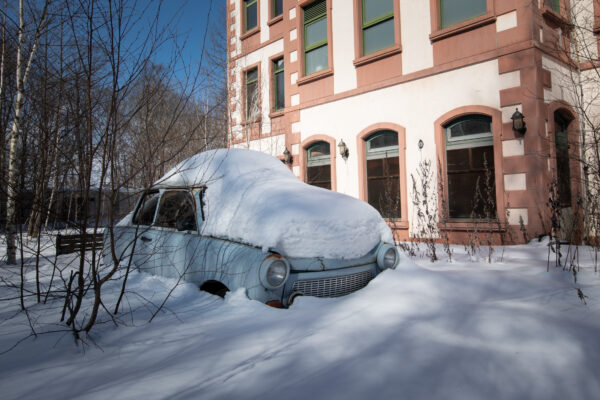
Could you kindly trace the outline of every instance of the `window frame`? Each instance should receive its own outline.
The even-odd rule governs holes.
[[[408,199],[406,159],[406,130],[403,126],[388,122],[381,122],[369,126],[362,130],[356,137],[359,183],[359,198],[366,202],[368,201],[367,186],[367,173],[366,169],[367,153],[367,139],[377,132],[385,130],[393,131],[397,133],[398,142],[399,178],[401,218],[389,219],[387,220],[394,232],[395,238],[408,238],[408,230],[409,226],[408,217]]]
[[[272,102],[271,111],[273,113],[281,113],[284,111],[285,107],[286,92],[285,87],[286,84],[285,79],[285,60],[283,54],[274,56],[270,59],[271,69],[272,97],[271,95]],[[282,107],[278,107],[277,103],[279,99],[278,92],[277,74],[283,74],[283,103]],[[279,61],[283,61],[283,67],[280,69],[277,68],[277,64]]]
[[[437,227],[444,231],[463,231],[472,230],[475,226],[482,231],[504,231],[507,225],[506,206],[504,200],[505,193],[504,188],[502,144],[503,131],[502,116],[501,110],[486,106],[478,105],[474,106],[462,106],[447,112],[434,121],[436,152],[443,189],[438,199],[438,205],[440,212],[440,221]],[[497,220],[448,219],[448,199],[446,141],[446,135],[445,126],[463,116],[479,113],[492,118],[492,129],[494,164],[494,174],[496,193],[496,208]]]
[[[277,19],[278,17],[283,16],[284,8],[284,0],[280,0],[281,2],[281,10],[277,15],[277,3],[279,0],[270,0],[270,5],[271,9],[269,14],[271,20]]]
[[[261,69],[260,62],[250,65],[245,68],[241,71],[242,76],[243,88],[243,96],[242,119],[242,123],[250,123],[260,121],[262,112],[261,107],[261,101],[262,93],[260,84],[261,80]],[[249,115],[248,110],[248,83],[247,78],[248,72],[253,70],[257,70],[256,88],[257,94],[256,98],[257,104],[257,114],[254,116]]]
[[[301,0],[296,7],[296,27],[298,34],[298,59],[299,65],[298,70],[299,76],[297,80],[297,85],[302,85],[319,80],[326,77],[333,75],[333,62],[332,39],[331,4],[332,0],[324,0],[326,5],[327,33],[327,50],[328,66],[324,69],[309,75],[306,74],[305,51],[305,36],[304,9],[319,0]]]
[[[161,195],[158,189],[150,190],[144,192],[138,201],[134,215],[132,218],[132,224],[142,226],[149,226],[147,227],[153,226],[156,216],[158,207],[160,200]],[[150,224],[142,224],[139,220],[141,209],[145,202],[146,196],[150,195],[155,193],[158,197],[156,201],[156,205],[154,207],[154,211],[152,219]]]
[[[558,199],[560,208],[569,208],[573,206],[573,189],[571,169],[571,158],[569,142],[569,127],[573,121],[563,115],[559,109],[553,112],[554,134],[554,144],[553,148],[555,161],[556,178],[558,193]],[[566,142],[566,149],[562,149],[566,154],[566,164],[562,169],[558,162],[564,157],[559,156],[559,150],[558,137],[559,133],[564,134]],[[567,192],[563,193],[561,182],[561,171],[565,167],[567,175]],[[568,200],[564,200],[567,196]]]
[[[307,183],[307,149],[318,142],[325,142],[329,144],[330,148],[330,161],[331,183],[331,191],[337,191],[336,171],[337,149],[336,139],[327,135],[321,134],[313,135],[305,139],[300,145],[300,163],[300,174],[299,178],[304,182]]]
[[[401,42],[400,11],[399,1],[395,0],[393,2],[393,14],[394,36],[394,44],[390,46],[365,55],[363,42],[364,42],[363,20],[364,10],[364,0],[353,0],[354,12],[354,16],[355,58],[353,62],[356,67],[384,58],[400,53],[402,50]]]
[[[177,232],[196,232],[198,229],[198,222],[196,204],[196,200],[193,194],[188,189],[180,188],[168,188],[163,190],[160,194],[159,202],[158,202],[153,222],[153,226],[165,230],[169,230]],[[183,193],[187,194],[193,209],[194,227],[191,229],[178,229],[176,225],[172,226],[163,224],[159,224],[159,220],[158,219],[163,205],[163,201],[166,197],[172,193]]]
[[[326,55],[328,56],[327,63],[327,67],[307,74],[306,65],[306,57],[307,53],[314,51],[327,45],[327,53],[329,53],[329,34],[327,31],[327,26],[329,18],[327,10],[327,0],[315,0],[315,1],[303,7],[302,19],[303,29],[302,33],[304,38],[303,43],[303,60],[304,58],[303,72],[304,76],[310,76],[327,69],[329,65],[329,54]],[[325,19],[326,33],[325,39],[322,40],[307,46],[306,41],[307,27]],[[307,21],[304,12],[305,9],[315,4],[316,3],[325,3],[325,13],[316,16]]]
[[[243,10],[242,33],[245,34],[252,32],[258,29],[260,25],[260,11],[259,13],[260,7],[259,0],[241,0],[241,6]],[[253,28],[248,28],[248,21],[247,10],[252,4],[256,4],[256,26],[252,27]]]
[[[399,158],[398,132],[388,129],[386,129],[373,131],[369,136],[364,139],[365,143],[365,155],[364,159],[366,184],[366,202],[369,203],[369,178],[368,161],[374,160],[395,159]],[[391,146],[387,146],[371,150],[371,142],[378,137],[389,134],[390,132],[396,135],[396,144]],[[397,219],[401,218],[403,205],[402,196],[402,189],[400,183],[400,178],[401,172],[399,159],[398,162],[398,184],[400,207],[400,217],[393,217],[387,219]],[[373,207],[377,208],[371,204]]]
[[[333,168],[331,160],[332,146],[328,141],[323,140],[319,140],[313,142],[304,149],[306,160],[305,166],[306,182],[307,183],[312,185],[312,184],[308,182],[308,168],[312,167],[329,166],[330,170],[329,183],[329,190],[332,190],[333,184],[331,170]],[[310,154],[311,149],[314,149],[316,146],[326,144],[329,148],[329,154],[315,157],[316,158],[311,159]],[[319,187],[321,186],[314,185],[315,186]]]
[[[494,149],[492,119],[490,116],[479,114],[467,114],[449,121],[444,127],[446,143],[445,142],[446,183],[445,187],[449,191],[449,183],[448,152],[454,150],[469,150],[469,160],[472,161],[472,149],[484,147],[492,147],[492,153]],[[489,132],[474,134],[456,138],[451,138],[451,128],[456,125],[464,121],[474,119],[489,120]],[[494,221],[498,220],[498,216],[495,218],[470,218],[462,216],[456,216],[454,217],[450,215],[450,193],[446,198],[446,203],[448,208],[446,216],[450,220],[466,220],[464,219],[479,221]],[[495,189],[495,160],[491,160],[494,164],[493,175]],[[468,172],[474,172],[473,168],[470,164]],[[496,215],[497,213],[497,199],[496,202]]]
[[[433,42],[452,36],[496,22],[495,7],[495,0],[486,0],[486,8],[487,12],[479,16],[473,17],[448,27],[442,28],[441,17],[441,9],[440,0],[430,0],[431,31],[430,40]]]

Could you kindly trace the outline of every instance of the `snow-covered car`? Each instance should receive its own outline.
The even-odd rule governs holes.
[[[336,297],[353,292],[363,287],[383,270],[397,267],[399,257],[391,231],[378,212],[368,204],[352,197],[302,183],[279,159],[260,152],[238,149],[219,149],[198,154],[180,163],[142,195],[133,211],[114,227],[114,253],[109,241],[110,230],[105,230],[104,263],[118,262],[158,275],[184,279],[213,294],[224,295],[226,291],[244,288],[248,297],[275,306],[288,307],[296,296]]]

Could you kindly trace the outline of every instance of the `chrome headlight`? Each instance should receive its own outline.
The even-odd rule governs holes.
[[[282,286],[289,276],[290,266],[287,260],[277,255],[271,255],[265,259],[261,265],[259,272],[259,277],[262,285],[268,289],[276,289]]]
[[[394,268],[397,266],[399,259],[399,254],[397,249],[393,245],[387,244],[383,244],[379,249],[377,255],[377,263],[380,269],[382,270],[390,268]]]

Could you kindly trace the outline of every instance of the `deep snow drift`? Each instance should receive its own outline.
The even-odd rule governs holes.
[[[494,264],[470,259],[456,246],[453,263],[403,259],[397,269],[384,271],[365,288],[349,296],[333,299],[299,298],[289,310],[274,309],[247,299],[242,291],[228,294],[224,300],[202,292],[189,283],[176,288],[166,307],[150,325],[146,321],[176,281],[138,273],[132,275],[125,303],[135,311],[118,316],[126,326],[115,327],[109,322],[95,326],[91,337],[97,345],[75,346],[68,332],[47,333],[26,339],[14,349],[0,356],[0,386],[2,399],[260,399],[520,399],[597,399],[600,392],[600,278],[591,265],[591,249],[580,248],[579,283],[575,284],[570,274],[552,266],[546,273],[547,241],[507,248],[500,262],[501,249],[496,250]],[[8,349],[30,333],[25,314],[19,312],[15,289],[0,286],[0,352]],[[35,323],[47,330],[61,328],[57,321],[62,303],[32,306],[30,314]],[[120,285],[116,281],[105,287],[105,305],[112,309]],[[19,270],[2,265],[0,276],[15,281]],[[577,298],[575,287],[581,287],[587,298],[587,306]],[[59,256],[60,265],[67,265],[75,256]],[[50,270],[46,262],[42,270],[47,285]],[[34,277],[30,270],[27,275],[31,287]]]
[[[362,256],[371,250],[381,241],[393,243],[391,231],[377,211],[368,204],[349,196],[309,185],[299,180],[280,160],[265,153],[242,149],[219,149],[201,153],[180,163],[158,181],[156,185],[173,186],[206,186],[205,207],[206,221],[202,228],[203,234],[237,240],[266,249],[272,249],[290,257],[354,258]]]

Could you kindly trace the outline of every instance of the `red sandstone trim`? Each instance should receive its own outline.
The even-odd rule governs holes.
[[[312,135],[301,142],[300,147],[299,161],[300,171],[299,178],[304,182],[306,182],[306,167],[307,163],[306,152],[309,146],[317,142],[323,141],[328,143],[330,146],[330,160],[331,182],[331,191],[337,191],[337,180],[336,167],[337,147],[335,138],[322,134],[318,134],[316,135]]]

